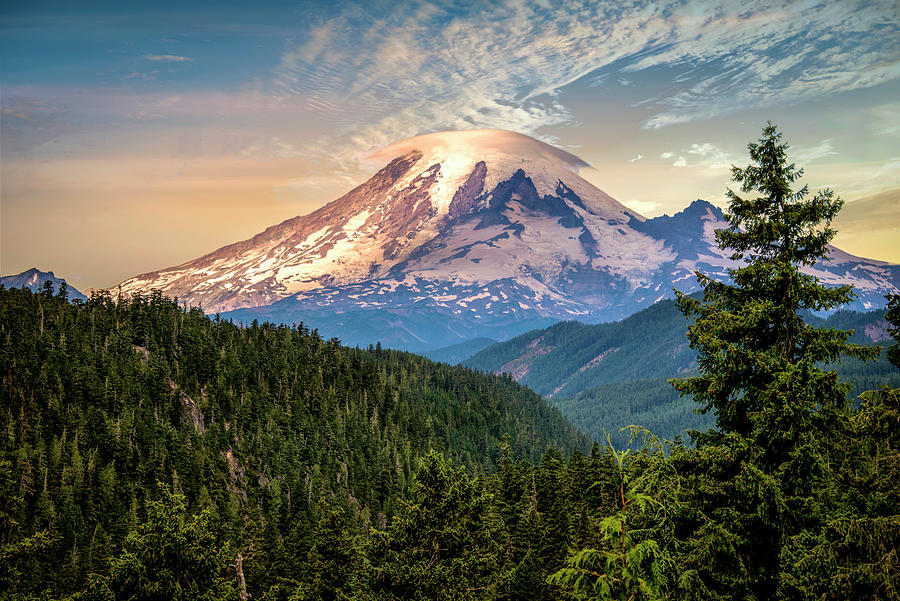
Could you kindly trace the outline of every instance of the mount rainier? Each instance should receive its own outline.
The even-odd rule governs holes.
[[[502,339],[564,319],[597,322],[621,318],[672,295],[672,289],[696,290],[695,269],[724,279],[728,267],[735,265],[715,244],[714,231],[727,225],[719,208],[699,200],[677,215],[646,220],[576,174],[586,163],[573,155],[527,136],[499,130],[475,130],[423,135],[383,148],[371,158],[387,163],[374,177],[324,207],[274,226],[248,240],[229,245],[184,264],[131,278],[119,285],[124,295],[156,289],[210,312],[247,323],[253,319],[306,323],[327,337],[335,336],[350,344],[381,344],[420,352],[480,336]],[[858,295],[854,309],[884,306],[883,294],[900,290],[900,266],[856,257],[832,247],[829,261],[808,269],[828,285],[854,284]]]

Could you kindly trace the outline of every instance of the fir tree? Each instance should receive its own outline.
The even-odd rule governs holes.
[[[849,301],[854,296],[850,286],[827,287],[801,269],[827,259],[828,244],[835,234],[831,224],[843,202],[827,189],[809,198],[807,186],[793,188],[803,172],[787,159],[788,146],[770,122],[758,142],[748,146],[752,164],[745,168],[732,167],[733,178],[747,197],[728,189],[730,227],[716,233],[720,248],[732,250],[731,258],[744,264],[729,271],[730,281],[721,282],[698,272],[702,299],[677,293],[680,308],[693,322],[687,334],[692,347],[698,351],[699,376],[671,381],[682,394],[691,394],[705,412],[714,411],[720,432],[698,436],[698,453],[686,456],[685,467],[700,459],[689,487],[697,524],[690,547],[700,551],[686,561],[700,572],[712,562],[707,553],[717,545],[709,536],[729,542],[725,552],[739,561],[727,561],[738,568],[716,570],[705,584],[719,595],[729,595],[746,586],[744,597],[773,598],[785,591],[786,573],[810,537],[820,531],[823,506],[815,503],[826,503],[838,444],[835,435],[846,418],[850,385],[840,382],[836,373],[819,367],[844,357],[873,359],[879,349],[848,343],[851,332],[810,326],[801,318],[801,311],[826,311]],[[716,469],[724,486],[733,488],[731,495],[722,495],[723,486],[701,484]],[[728,534],[725,539],[708,525]]]
[[[745,168],[732,167],[733,179],[744,193],[758,193],[756,197],[743,197],[729,188],[728,228],[715,233],[721,249],[732,250],[732,260],[745,262],[743,266],[729,270],[730,282],[720,282],[705,274],[696,273],[703,292],[702,300],[677,292],[679,306],[686,316],[696,318],[688,331],[689,342],[699,353],[700,376],[672,381],[679,392],[691,394],[705,412],[714,410],[720,430],[746,436],[766,423],[760,434],[769,438],[763,442],[780,458],[795,446],[808,417],[818,406],[845,407],[848,385],[838,382],[835,372],[822,370],[817,365],[847,356],[870,360],[878,351],[846,342],[852,332],[810,327],[803,320],[799,312],[829,310],[853,298],[852,286],[827,287],[801,269],[827,259],[828,244],[836,232],[830,225],[843,203],[829,188],[808,199],[808,187],[791,188],[804,172],[786,159],[788,147],[771,121],[757,143],[748,144],[752,164]]]
[[[295,592],[289,601],[338,601],[354,598],[364,571],[364,556],[359,547],[359,543],[354,531],[354,525],[344,509],[325,509],[314,534],[314,545],[310,552],[306,572],[306,582]]]
[[[670,551],[659,539],[664,535],[667,509],[659,497],[658,468],[666,463],[658,439],[649,438],[639,454],[632,454],[630,450],[616,451],[607,435],[608,448],[615,460],[617,471],[616,512],[601,519],[598,524],[602,544],[594,548],[585,548],[568,558],[565,567],[550,576],[549,582],[572,590],[578,599],[618,600],[622,601],[659,600],[667,598],[674,567],[674,560]],[[635,471],[634,463],[643,464]]]
[[[108,600],[150,601],[175,600],[237,601],[238,595],[229,565],[230,556],[227,544],[220,546],[210,526],[208,512],[189,517],[183,496],[174,493],[160,484],[161,499],[148,503],[148,520],[125,539],[122,552],[111,560],[109,577],[94,578],[92,587],[94,598]]]
[[[461,470],[454,470],[439,453],[432,451],[423,458],[412,488],[412,497],[386,531],[376,531],[369,547],[369,558],[373,565],[372,586],[376,598],[433,601],[471,601],[492,599],[506,578],[507,564],[502,546],[500,517],[494,509],[492,496],[483,490],[479,482],[470,478]]]
[[[889,328],[888,332],[893,338],[895,343],[886,349],[888,360],[895,366],[900,368],[900,294],[893,294],[887,296],[888,303],[885,318],[893,327]]]

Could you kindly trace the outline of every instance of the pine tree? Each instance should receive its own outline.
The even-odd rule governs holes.
[[[814,598],[827,598],[839,590],[846,599],[876,599],[890,601],[900,601],[900,489],[897,485],[900,474],[900,391],[883,385],[879,390],[869,390],[860,395],[861,407],[852,413],[845,430],[839,433],[845,443],[842,465],[838,471],[840,482],[836,489],[842,500],[839,510],[831,512],[821,532],[797,557],[791,572],[796,587]],[[894,327],[888,330],[896,341],[900,336],[900,296],[889,294],[886,318]],[[895,344],[887,349],[888,359],[900,368],[900,348]]]
[[[20,588],[23,580],[28,581],[27,575],[32,571],[37,560],[53,543],[52,538],[46,529],[27,536],[21,536],[21,521],[25,500],[21,492],[20,481],[16,477],[15,471],[9,461],[0,459],[0,590],[13,592]]]
[[[895,343],[886,349],[886,353],[889,360],[894,366],[900,368],[900,294],[892,294],[887,296],[888,303],[885,318],[893,327],[889,328],[888,332],[893,338]]]
[[[585,548],[569,557],[564,567],[549,577],[549,582],[572,590],[579,599],[646,601],[669,598],[668,589],[671,585],[675,563],[670,551],[661,539],[666,529],[667,508],[659,497],[658,467],[665,464],[661,444],[645,444],[639,454],[632,454],[631,450],[616,451],[607,434],[607,444],[615,460],[617,470],[616,511],[600,520],[598,526],[602,543],[595,548]]]
[[[306,580],[290,598],[290,601],[337,601],[353,598],[364,570],[364,556],[360,549],[351,518],[345,509],[323,509],[323,514],[316,528],[314,538],[315,542],[309,554],[306,572]]]
[[[752,165],[745,168],[732,167],[733,178],[745,193],[757,192],[758,196],[748,199],[729,189],[728,228],[715,232],[719,247],[732,250],[731,259],[745,264],[729,270],[730,282],[721,282],[701,273],[696,273],[704,294],[702,300],[677,292],[679,306],[688,318],[696,317],[687,334],[692,347],[698,351],[699,377],[672,380],[677,390],[694,396],[704,412],[714,410],[720,430],[746,436],[756,433],[757,441],[765,444],[773,463],[783,459],[795,448],[817,407],[844,408],[849,385],[840,383],[835,372],[822,370],[818,365],[848,356],[863,359],[873,359],[877,350],[846,342],[852,332],[812,327],[804,322],[799,312],[829,310],[853,299],[852,286],[827,287],[801,269],[827,259],[828,244],[836,232],[830,225],[843,203],[829,188],[808,199],[808,186],[795,190],[791,187],[804,173],[786,158],[788,147],[771,121],[758,142],[748,145]]]
[[[698,458],[708,474],[714,464],[722,469],[723,486],[748,478],[769,491],[756,507],[746,505],[755,489],[737,485],[734,498],[722,498],[720,486],[701,487],[699,479],[693,482],[692,503],[705,518],[717,516],[717,526],[729,532],[735,546],[729,553],[741,558],[741,574],[718,570],[709,585],[724,595],[745,583],[749,594],[759,598],[774,598],[784,582],[783,572],[792,561],[803,532],[818,532],[820,510],[811,510],[818,494],[830,486],[834,466],[828,459],[838,444],[833,433],[846,417],[850,385],[840,382],[836,373],[819,367],[844,357],[873,359],[879,349],[847,343],[852,332],[812,327],[804,322],[800,312],[832,309],[853,299],[851,286],[827,287],[801,269],[827,259],[828,244],[837,232],[830,226],[843,202],[828,188],[809,198],[808,187],[793,188],[804,172],[787,159],[788,146],[770,121],[758,142],[748,146],[752,164],[745,168],[732,167],[733,178],[747,198],[729,188],[728,228],[715,232],[719,247],[732,250],[731,258],[743,265],[729,270],[730,281],[721,282],[699,272],[697,276],[704,294],[699,299],[677,292],[679,308],[693,321],[687,334],[691,345],[698,353],[699,376],[671,381],[682,394],[692,394],[703,412],[714,411],[719,431],[699,436]],[[696,568],[711,561],[696,556]]]
[[[177,600],[237,601],[238,595],[229,564],[228,544],[220,545],[211,527],[207,511],[189,518],[183,495],[174,494],[160,483],[161,499],[148,502],[148,520],[125,539],[121,553],[110,561],[109,577],[94,577],[92,584],[92,596],[97,599],[138,601]]]
[[[423,458],[412,488],[412,497],[395,518],[387,530],[375,532],[369,547],[369,558],[373,566],[371,580],[375,598],[440,601],[471,601],[491,599],[505,580],[508,567],[502,546],[500,517],[494,509],[492,496],[483,490],[479,482],[470,478],[461,470],[454,470],[439,453],[432,451]]]

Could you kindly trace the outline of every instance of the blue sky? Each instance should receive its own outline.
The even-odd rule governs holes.
[[[2,272],[9,273],[36,266],[66,274],[80,286],[109,286],[133,274],[181,262],[332,200],[378,168],[359,160],[383,144],[439,130],[485,127],[515,130],[561,146],[595,166],[582,175],[623,202],[649,216],[678,210],[698,196],[721,203],[732,163],[744,164],[746,146],[770,118],[785,132],[812,188],[831,186],[849,203],[865,200],[848,213],[838,242],[851,252],[899,261],[897,207],[900,176],[900,38],[897,2],[565,2],[508,0],[499,2],[231,3],[78,3],[7,2],[0,10],[0,99],[2,103]],[[77,250],[62,244],[34,244],[36,234],[50,226],[65,240],[88,242]]]

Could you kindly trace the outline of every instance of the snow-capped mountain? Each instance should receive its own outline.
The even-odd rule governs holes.
[[[58,291],[63,283],[66,283],[65,279],[56,277],[53,271],[45,272],[41,271],[36,268],[31,268],[19,274],[0,277],[0,283],[7,288],[26,288],[34,292],[38,292],[42,290],[45,282],[50,281],[53,287],[54,292]],[[87,301],[87,296],[67,283],[68,300],[77,300]]]
[[[287,322],[304,321],[352,344],[380,341],[417,350],[435,348],[477,336],[501,339],[563,318],[594,322],[622,317],[672,295],[672,287],[693,290],[695,269],[724,276],[732,261],[715,246],[713,231],[725,225],[720,210],[699,200],[679,215],[646,220],[580,177],[576,171],[587,165],[575,156],[521,134],[491,129],[423,135],[386,147],[372,158],[388,164],[368,181],[315,212],[283,222],[246,241],[233,244],[185,264],[132,278],[120,284],[124,294],[156,288],[204,309],[247,321],[257,317]],[[900,267],[853,257],[834,249],[835,262],[815,269],[830,284],[855,283],[864,303],[877,305],[883,293],[899,288]]]
[[[624,226],[630,219],[641,218],[578,176],[573,169],[585,166],[578,158],[527,136],[502,131],[480,130],[420,136],[385,148],[376,155],[389,163],[376,175],[341,198],[309,214],[285,221],[246,241],[228,246],[183,265],[139,276],[120,284],[125,294],[154,287],[212,312],[267,305],[280,299],[324,289],[373,281],[387,291],[404,285],[414,289],[416,278],[442,283],[481,285],[507,278],[541,293],[547,303],[571,304],[565,294],[547,285],[570,276],[574,268],[604,269],[623,277],[637,277],[658,259],[647,253],[646,237]],[[661,244],[652,250],[665,254]]]

